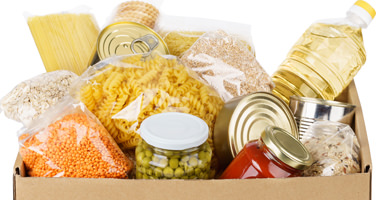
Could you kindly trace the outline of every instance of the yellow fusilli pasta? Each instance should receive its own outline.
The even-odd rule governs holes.
[[[135,147],[140,140],[139,131],[139,126],[143,120],[152,115],[164,112],[182,112],[191,114],[201,118],[208,124],[210,131],[208,141],[213,148],[212,134],[216,117],[223,105],[223,101],[213,89],[192,76],[196,73],[192,73],[175,59],[171,59],[160,56],[156,56],[148,60],[144,60],[141,55],[132,55],[134,56],[113,58],[112,62],[108,61],[109,64],[103,67],[92,67],[93,73],[89,72],[88,77],[89,77],[81,87],[80,94],[80,98],[99,119],[114,138],[121,148],[125,151]]]

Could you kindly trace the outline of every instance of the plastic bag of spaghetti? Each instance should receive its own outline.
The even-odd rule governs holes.
[[[99,119],[107,129],[121,148],[126,152],[135,148],[140,141],[139,129],[142,121],[152,115],[165,112],[179,112],[192,114],[204,120],[210,128],[208,140],[209,144],[213,147],[212,137],[213,129],[216,117],[223,105],[223,101],[211,87],[198,79],[196,74],[183,65],[173,56],[169,56],[153,55],[145,58],[141,55],[131,55],[127,56],[112,57],[102,61],[91,67],[78,79],[78,83],[73,84],[73,95],[80,99]]]
[[[356,135],[349,125],[343,124],[338,122],[326,121],[319,121],[312,124],[308,129],[301,140],[301,141],[307,148],[311,154],[315,162],[313,164],[310,168],[304,171],[304,176],[325,176],[342,175],[360,172],[360,147]]]
[[[237,37],[228,34],[221,30],[208,32],[198,39],[181,57],[181,62],[186,66],[190,68],[198,74],[202,79],[213,87],[217,91],[224,101],[227,101],[234,97],[245,95],[257,91],[264,91],[269,92],[273,89],[274,85],[270,77],[261,66],[258,62],[255,56]]]
[[[216,20],[200,18],[184,17],[178,16],[160,15],[156,25],[155,29],[162,37],[166,43],[171,54],[176,56],[180,56],[194,44],[201,36],[207,32],[214,31],[221,29],[228,33],[233,35],[239,39],[250,50],[254,53],[254,48],[253,43],[251,37],[251,29],[250,25],[232,22]]]
[[[162,3],[162,0],[129,0],[119,4],[115,9],[109,20],[108,24],[120,22],[136,22],[144,25],[152,29],[155,27],[156,21],[160,14],[159,9]]]
[[[126,157],[107,131],[92,113],[88,111],[83,103],[66,96],[59,103],[52,107],[38,119],[32,122],[31,126],[20,131],[19,135],[20,153],[22,157],[29,176],[36,177],[70,177],[93,178],[128,178],[128,174],[133,167],[133,163]]]
[[[3,110],[5,115],[9,118],[22,123],[23,125],[28,126],[32,121],[36,119],[42,114],[51,106],[57,103],[62,97],[68,93],[68,89],[73,81],[78,77],[76,74],[70,71],[62,70],[52,72],[44,73],[27,80],[20,83],[5,96],[0,101],[0,110]]]

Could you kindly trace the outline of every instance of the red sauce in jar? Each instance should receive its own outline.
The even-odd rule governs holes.
[[[222,179],[239,179],[262,178],[281,178],[299,176],[302,171],[291,167],[278,159],[265,145],[261,140],[255,140],[246,144],[244,147],[230,164],[220,177]]]

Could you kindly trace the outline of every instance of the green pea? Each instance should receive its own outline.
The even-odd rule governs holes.
[[[178,168],[174,170],[176,171],[174,173],[175,177],[180,177],[184,175],[184,170],[182,168]]]
[[[179,164],[180,167],[183,167],[186,163],[187,162],[180,161]]]
[[[193,175],[194,173],[194,168],[193,167],[189,167],[185,166],[185,173],[189,176]]]
[[[144,174],[143,174],[142,178],[145,179],[149,179],[148,175]]]
[[[148,149],[149,150],[145,150],[145,153],[146,157],[152,157],[153,155],[152,151]]]
[[[157,167],[157,168],[154,169],[154,172],[155,176],[160,177],[161,177],[163,173],[162,170],[163,169],[161,169]]]
[[[159,164],[160,158],[155,155],[153,155],[152,160],[152,164],[156,165]]]
[[[149,145],[145,142],[143,142],[141,146],[144,148],[142,149],[147,149]]]
[[[197,176],[193,176],[195,175],[191,176],[190,175],[189,179],[198,179]]]
[[[198,162],[198,167],[204,169],[206,168],[206,164],[208,163],[204,162],[206,161],[200,160]]]
[[[206,174],[202,172],[199,174],[199,178],[201,179],[205,179],[205,176]]]
[[[141,163],[144,157],[145,157],[145,153],[143,152],[139,152],[136,157],[136,161],[140,163]]]
[[[155,176],[150,176],[149,179],[159,179]]]
[[[169,150],[166,150],[165,152],[164,150],[164,154],[169,157],[173,156],[174,154],[174,152]]]
[[[189,177],[187,176],[182,176],[181,179],[189,179]]]
[[[201,169],[200,168],[196,168],[194,171],[195,175],[199,177],[201,172]]]
[[[179,163],[178,159],[174,158],[171,158],[169,161],[169,166],[174,169],[177,168],[178,168]]]
[[[142,152],[143,151],[143,147],[140,145],[141,146],[137,146],[135,150],[136,153]]]
[[[202,151],[201,150],[198,154],[198,158],[201,159],[205,159],[206,157],[206,152]]]
[[[172,168],[168,167],[166,167],[163,171],[164,176],[168,178],[172,178],[174,174],[174,172]]]
[[[152,160],[148,157],[145,157],[142,161],[142,166],[146,168],[148,168],[150,165],[150,161]]]
[[[193,167],[197,166],[198,162],[198,159],[195,157],[191,157],[189,161],[189,165]]]
[[[150,168],[149,167],[146,171],[146,174],[150,176],[154,175],[153,174],[153,170]]]
[[[139,179],[141,179],[143,177],[142,173],[138,172],[136,174],[136,178]]]
[[[146,173],[146,168],[142,167],[141,168],[140,166],[139,171],[144,174]]]
[[[181,160],[183,162],[188,162],[190,158],[188,155],[186,155],[182,157]]]
[[[167,158],[162,158],[159,162],[159,167],[164,168],[168,165],[168,161]]]

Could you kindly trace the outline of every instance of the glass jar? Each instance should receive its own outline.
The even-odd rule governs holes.
[[[286,131],[280,128],[272,126],[268,126],[261,135],[260,139],[252,141],[246,144],[242,150],[230,164],[220,177],[222,179],[238,179],[261,178],[280,178],[300,176],[302,171],[310,167],[313,161],[308,151],[301,142]]]
[[[209,176],[212,152],[210,146],[207,141],[209,128],[203,120],[190,114],[178,113],[173,112],[171,113],[163,113],[152,116],[143,121],[140,128],[142,140],[135,150],[136,156],[136,179],[208,179]]]

